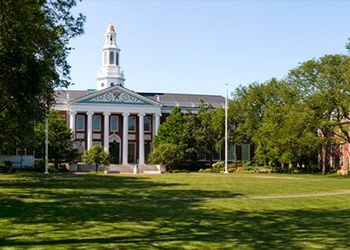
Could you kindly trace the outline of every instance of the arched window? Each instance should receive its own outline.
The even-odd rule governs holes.
[[[110,52],[109,57],[109,64],[114,64],[114,53],[112,52]]]

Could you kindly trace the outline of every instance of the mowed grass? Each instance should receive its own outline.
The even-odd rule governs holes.
[[[7,249],[350,249],[350,178],[332,176],[306,175],[258,174],[192,174],[141,175],[114,175],[92,174],[81,175],[65,174],[51,174],[47,176],[40,174],[0,174],[0,249]]]

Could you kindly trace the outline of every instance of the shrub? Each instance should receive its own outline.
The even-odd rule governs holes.
[[[214,173],[221,173],[219,172],[223,171],[224,167],[225,167],[225,163],[223,161],[219,161],[212,164],[211,172]]]
[[[235,171],[238,172],[244,172],[245,171],[243,167],[237,167]]]
[[[1,166],[0,167],[0,173],[10,173],[12,170],[12,162],[8,160],[5,160]]]
[[[224,168],[225,167],[225,163],[223,161],[220,161],[216,162],[212,164],[212,168]]]
[[[39,172],[43,172],[45,169],[45,161],[42,159],[35,159],[34,163],[34,167],[35,171]]]
[[[228,167],[228,172],[231,173],[235,172],[236,171],[236,167]]]
[[[166,166],[168,171],[172,169],[176,169],[179,164],[184,161],[184,154],[180,146],[179,146],[175,144],[165,143],[157,146],[151,153],[148,157],[148,161],[153,164],[159,164],[164,165]]]

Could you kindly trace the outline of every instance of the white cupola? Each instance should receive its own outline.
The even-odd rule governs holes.
[[[124,86],[124,74],[119,65],[120,62],[119,59],[120,50],[117,45],[116,37],[116,33],[113,24],[109,24],[105,36],[105,43],[102,50],[102,66],[98,72],[97,77],[97,90],[101,90],[115,85],[119,85]]]

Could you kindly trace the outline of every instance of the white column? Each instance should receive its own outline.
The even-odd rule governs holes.
[[[73,111],[71,111],[69,112],[70,116],[69,123],[70,121],[70,126],[69,126],[74,136],[75,132],[75,116],[77,112]]]
[[[104,148],[105,152],[109,152],[109,129],[110,131],[109,126],[109,118],[110,114],[109,112],[105,112],[103,113],[104,117]]]
[[[139,118],[139,164],[141,165],[145,164],[144,144],[144,118],[145,114],[144,113],[140,113],[138,114]]]
[[[158,131],[160,123],[160,118],[161,114],[155,114],[155,130],[154,135],[157,135],[158,133]]]
[[[87,113],[88,117],[87,128],[87,149],[90,149],[92,146],[92,117],[93,113],[92,111],[88,111]]]
[[[123,147],[123,151],[122,164],[127,165],[128,163],[128,125],[129,113],[123,113]]]

